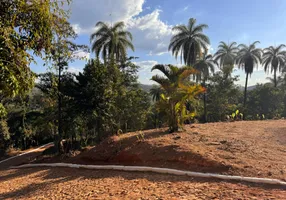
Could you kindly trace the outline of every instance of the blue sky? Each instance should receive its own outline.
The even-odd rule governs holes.
[[[198,23],[203,23],[208,24],[209,28],[205,30],[205,34],[211,39],[210,53],[214,53],[220,41],[243,43],[248,44],[256,40],[260,41],[259,47],[263,48],[272,45],[278,45],[282,43],[286,43],[286,0],[242,0],[238,1],[222,0],[120,0],[73,0],[71,7],[71,16],[70,21],[78,33],[79,37],[77,39],[77,43],[90,45],[89,40],[89,35],[94,30],[94,26],[97,21],[105,21],[109,22],[124,21],[133,35],[133,41],[136,51],[128,54],[140,57],[135,63],[141,67],[139,71],[139,82],[146,84],[153,84],[149,79],[156,72],[150,72],[151,67],[158,63],[163,63],[180,64],[180,62],[175,60],[167,50],[168,45],[172,32],[172,26],[179,24],[186,24],[190,17],[196,18]],[[266,82],[265,78],[272,74],[265,74],[262,67],[260,66],[252,75],[249,81],[249,85]],[[77,61],[70,64],[69,70],[75,72],[81,71],[85,65],[85,61]],[[32,70],[38,73],[46,70],[41,61],[37,59],[37,65],[31,64]],[[234,74],[240,76],[239,84],[243,85],[245,76],[243,71],[235,69]],[[92,53],[86,56],[93,57]]]

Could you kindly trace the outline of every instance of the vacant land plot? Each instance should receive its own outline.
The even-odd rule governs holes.
[[[18,170],[0,171],[0,199],[189,199],[280,199],[285,199],[286,195],[286,191],[278,187],[271,188],[264,186],[251,184],[228,182],[221,182],[216,180],[204,179],[196,179],[165,175],[161,175],[150,173],[135,173],[112,171],[96,171],[90,170],[61,168],[57,169],[54,168],[50,169],[41,168],[43,169],[24,169]]]
[[[247,176],[277,178],[286,181],[286,120],[271,121],[246,121],[227,123],[219,123],[197,124],[185,127],[187,131],[171,134],[166,133],[164,129],[144,131],[142,135],[142,133],[135,132],[109,138],[96,147],[77,156],[64,161],[85,164],[107,164],[105,163],[132,165],[141,165],[163,167],[195,171]]]
[[[136,132],[110,137],[97,146],[86,150],[78,155],[69,158],[57,157],[46,157],[38,156],[36,162],[65,162],[85,164],[106,164],[139,165],[174,168],[195,171],[247,176],[275,178],[286,181],[286,121],[281,119],[276,121],[261,121],[221,123],[198,124],[187,126],[184,132],[168,134],[165,129],[148,130],[141,133]],[[7,170],[0,171],[0,199],[286,199],[286,188],[281,186],[251,184],[243,182],[228,182],[212,179],[203,179],[148,173],[137,173],[114,171],[103,171],[62,168],[33,168],[31,169]]]

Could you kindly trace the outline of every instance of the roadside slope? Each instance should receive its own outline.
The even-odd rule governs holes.
[[[75,157],[63,160],[66,162],[84,164],[109,164],[132,165],[139,165],[160,167],[164,167],[194,171],[246,176],[276,178],[286,181],[286,121],[282,120],[276,121],[256,121],[225,123],[220,123],[198,124],[190,126],[186,126],[186,131],[172,134],[168,134],[165,129],[150,130],[142,132],[143,134],[136,132],[110,137],[97,146]],[[52,158],[43,162],[56,162]]]

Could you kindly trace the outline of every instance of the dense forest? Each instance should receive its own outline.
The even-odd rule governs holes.
[[[2,154],[9,148],[19,148],[24,149],[52,141],[56,143],[58,152],[63,153],[62,140],[67,141],[74,148],[96,144],[109,135],[162,127],[169,127],[169,132],[180,131],[184,124],[242,120],[256,120],[279,119],[286,116],[286,56],[285,45],[271,46],[264,49],[257,48],[258,40],[249,45],[221,42],[218,47],[218,51],[213,55],[208,54],[210,39],[203,32],[208,26],[204,24],[197,24],[196,20],[191,17],[186,25],[178,25],[173,28],[174,34],[169,45],[169,51],[184,64],[183,68],[172,65],[155,65],[151,71],[161,71],[162,76],[156,75],[151,78],[155,85],[149,90],[143,90],[138,80],[137,72],[140,67],[135,64],[136,54],[132,41],[132,34],[126,30],[124,22],[118,22],[111,25],[104,22],[98,22],[96,31],[90,36],[91,44],[90,48],[83,45],[74,43],[76,35],[68,21],[68,13],[61,9],[60,1],[32,1],[28,4],[25,0],[0,2],[0,71],[0,149]],[[91,51],[95,58],[87,61],[82,72],[77,74],[68,72],[68,65],[76,59],[73,55],[78,51]],[[273,75],[266,84],[258,84],[249,91],[248,83],[255,67],[263,67],[266,73],[270,71]],[[30,63],[35,61],[35,57],[41,58],[46,62],[47,72],[42,74],[35,74],[30,69]],[[240,77],[232,75],[235,66],[245,71],[246,77],[244,88],[236,84]],[[135,55],[127,55],[128,49],[133,50]]]

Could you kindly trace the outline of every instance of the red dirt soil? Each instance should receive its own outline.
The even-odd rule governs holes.
[[[114,199],[147,200],[170,199],[174,200],[181,199],[187,200],[198,199],[234,199],[238,200],[249,199],[265,200],[276,199],[285,199],[286,195],[286,190],[275,187],[264,186],[260,184],[252,184],[229,182],[225,182],[216,180],[166,175],[151,173],[136,173],[115,171],[74,169],[66,168],[32,168],[30,169],[12,170],[0,171],[0,199],[93,199],[101,199],[105,200]]]
[[[97,146],[82,153],[77,156],[63,160],[65,162],[84,164],[105,164],[138,165],[163,167],[203,172],[211,172],[215,173],[246,176],[275,178],[286,181],[286,120],[272,120],[270,121],[246,121],[222,123],[194,124],[196,125],[185,126],[186,131],[170,134],[166,132],[166,129],[159,129],[143,131],[144,138],[137,132],[128,133],[118,136],[113,136],[105,140]],[[58,161],[57,159],[50,159],[43,162],[53,162]]]
[[[110,137],[94,148],[88,148],[77,156],[66,158],[56,157],[48,158],[44,156],[29,154],[14,160],[14,164],[34,162],[52,162],[65,162],[85,164],[110,164],[155,166],[206,172],[237,175],[276,178],[286,181],[286,121],[282,120],[275,121],[264,121],[221,123],[197,124],[185,127],[187,131],[171,134],[167,133],[166,129],[150,130],[140,133],[136,132]],[[11,170],[4,170],[0,169],[0,199],[143,199],[260,199],[286,199],[286,188],[277,185],[252,184],[245,182],[221,181],[216,179],[205,179],[151,173],[127,172],[108,170],[94,170],[59,168],[38,168]],[[32,157],[32,161],[28,161]]]

